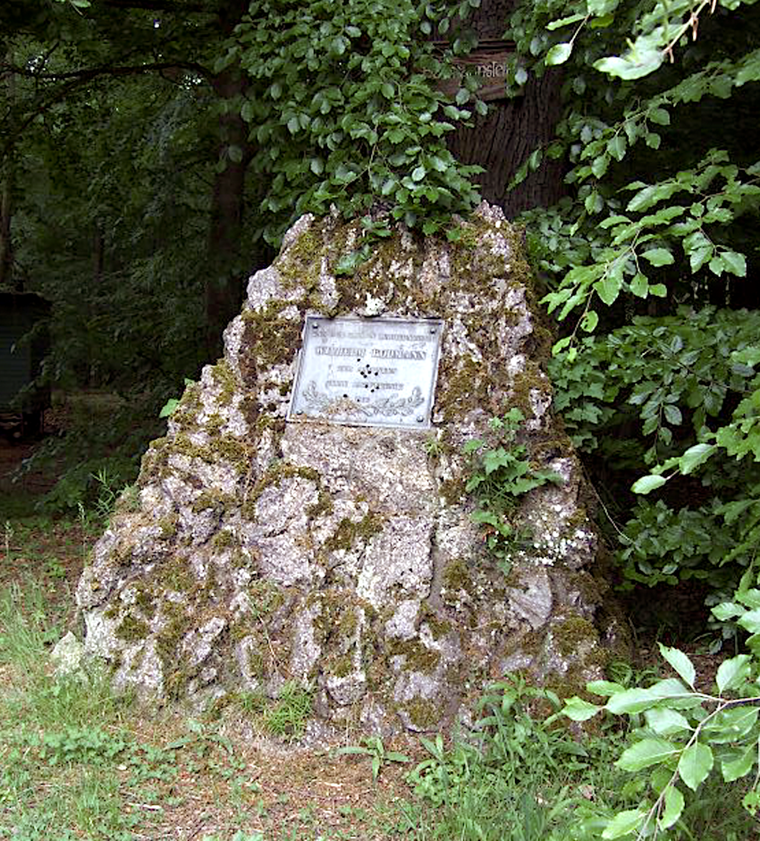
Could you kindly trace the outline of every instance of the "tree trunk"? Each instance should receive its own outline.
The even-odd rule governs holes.
[[[239,106],[234,100],[244,96],[248,83],[240,67],[235,64],[220,72],[211,82],[215,93],[222,102],[229,103],[219,118],[219,138],[217,161],[225,167],[215,175],[213,187],[204,281],[205,297],[206,345],[209,360],[215,360],[223,350],[222,333],[229,322],[240,311],[244,276],[250,267],[250,255],[243,255],[240,248],[245,202],[245,174],[252,155],[252,149],[248,141],[248,127],[240,115]],[[218,12],[219,27],[223,34],[230,35],[248,9],[248,0],[224,0]]]
[[[224,169],[217,173],[213,185],[205,283],[206,343],[210,360],[218,357],[222,348],[222,332],[228,323],[240,311],[245,256],[240,251],[245,195],[245,174],[252,155],[248,140],[248,127],[236,108],[220,117],[220,140],[218,148],[218,160],[226,164]],[[215,93],[223,100],[230,100],[245,93],[246,83],[239,71],[233,67],[222,72],[213,82]]]
[[[0,184],[0,287],[11,285],[14,257],[11,225],[12,215],[13,183],[13,162],[12,151],[2,166],[2,180]],[[15,101],[15,81],[12,73],[7,75],[6,82],[6,88],[8,111]]]
[[[549,71],[540,79],[531,78],[526,85],[522,96],[515,99],[500,99],[489,103],[489,113],[484,117],[475,118],[475,128],[460,128],[449,136],[449,150],[463,163],[480,165],[486,170],[479,178],[483,197],[491,203],[499,204],[510,218],[527,209],[554,204],[563,194],[563,163],[558,161],[547,161],[509,194],[506,188],[517,170],[536,147],[546,147],[554,136],[554,128],[561,115],[561,72]],[[514,0],[486,0],[475,13],[471,22],[480,39],[502,37],[508,17],[515,5]]]
[[[5,176],[0,187],[1,192],[0,197],[0,287],[10,286],[13,266],[13,250],[11,228],[12,206],[12,170],[10,162],[7,160]]]

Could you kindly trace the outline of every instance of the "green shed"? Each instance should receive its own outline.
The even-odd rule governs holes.
[[[50,405],[50,387],[35,387],[28,389],[40,372],[43,359],[49,348],[48,332],[44,324],[29,338],[24,339],[34,326],[49,315],[51,305],[44,298],[32,293],[0,292],[0,424],[4,429],[20,427],[22,433],[41,432],[43,410]],[[16,398],[26,388],[20,402]]]

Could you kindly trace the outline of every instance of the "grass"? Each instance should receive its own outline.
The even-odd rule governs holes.
[[[299,733],[312,696],[288,685],[276,700],[261,699],[250,711],[225,710],[224,721],[210,717],[190,718],[176,711],[139,708],[130,698],[113,695],[107,673],[92,668],[86,679],[57,677],[51,670],[49,654],[52,644],[63,635],[71,619],[71,600],[49,586],[47,566],[39,566],[39,579],[9,580],[13,558],[3,555],[0,566],[5,584],[0,587],[0,840],[29,841],[84,838],[123,841],[196,838],[202,841],[252,841],[382,839],[394,838],[397,810],[388,804],[405,787],[400,774],[384,785],[370,786],[370,771],[349,759],[288,748],[289,741]],[[267,728],[283,733],[279,750],[252,743]],[[22,546],[19,557],[30,554]]]

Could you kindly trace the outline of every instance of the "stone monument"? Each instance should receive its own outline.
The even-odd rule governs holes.
[[[361,245],[362,223],[304,217],[289,230],[275,263],[250,278],[244,310],[225,330],[225,356],[185,392],[163,439],[153,442],[145,456],[135,492],[125,496],[79,582],[76,599],[86,627],[85,650],[112,663],[117,687],[135,687],[141,696],[206,703],[247,691],[276,698],[286,683],[297,682],[313,694],[313,717],[323,727],[356,725],[376,733],[436,730],[467,719],[485,685],[519,669],[544,685],[571,692],[599,675],[605,658],[599,582],[593,577],[598,542],[582,504],[580,469],[569,441],[550,411],[551,387],[543,369],[552,341],[536,310],[531,278],[517,234],[498,210],[485,204],[456,230],[453,242],[396,231],[351,276],[339,273],[340,261]],[[512,516],[531,540],[513,551],[508,572],[486,550],[483,528],[472,521],[473,501],[465,491],[469,467],[463,449],[468,439],[492,437],[488,421],[517,406],[526,420],[519,434],[534,467],[549,468],[562,479],[527,492]]]

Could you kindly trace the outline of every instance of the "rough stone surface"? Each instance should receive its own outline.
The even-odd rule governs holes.
[[[550,687],[577,686],[599,675],[604,656],[596,626],[601,593],[593,574],[598,542],[582,505],[582,482],[571,444],[550,412],[551,388],[543,369],[552,339],[536,314],[530,274],[520,253],[519,238],[497,209],[483,205],[455,243],[396,232],[352,278],[335,273],[336,262],[360,243],[361,225],[302,217],[287,234],[278,260],[250,279],[244,310],[225,331],[225,356],[186,391],[164,438],[152,443],[139,476],[139,503],[130,510],[126,497],[78,584],[77,601],[86,625],[85,650],[113,662],[116,683],[149,697],[206,702],[241,691],[262,691],[274,699],[288,681],[310,687],[319,728],[358,724],[385,737],[402,728],[423,731],[470,719],[478,693],[491,681],[519,668]],[[306,314],[442,318],[444,325],[432,432],[284,421]],[[472,522],[473,501],[463,492],[469,470],[462,446],[473,437],[494,440],[488,421],[517,405],[527,419],[520,436],[535,467],[550,467],[563,479],[525,494],[511,519],[531,540],[512,550],[508,574],[485,549],[483,529]]]
[[[70,630],[53,648],[51,652],[51,660],[54,666],[55,673],[60,676],[71,676],[84,677],[83,667],[84,651],[84,646]]]

